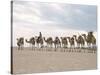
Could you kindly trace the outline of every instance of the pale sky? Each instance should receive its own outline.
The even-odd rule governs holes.
[[[81,5],[61,3],[48,3],[40,2],[24,1],[14,1],[13,4],[13,45],[16,46],[16,38],[21,37],[30,38],[28,37],[37,36],[39,35],[39,32],[42,32],[43,36],[47,37],[52,36],[52,37],[59,36],[73,36],[71,35],[76,34],[78,35],[82,33],[86,33],[88,31],[92,31],[97,32],[97,6],[91,5]]]

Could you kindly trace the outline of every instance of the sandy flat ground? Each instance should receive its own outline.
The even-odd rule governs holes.
[[[82,70],[96,69],[97,67],[97,53],[79,52],[68,52],[66,48],[65,52],[63,51],[61,51],[60,47],[56,52],[52,49],[48,48],[39,50],[41,49],[37,48],[35,50],[31,50],[31,48],[24,48],[24,50],[17,50],[17,48],[13,48],[13,72],[16,74],[31,73],[49,72],[67,71]]]

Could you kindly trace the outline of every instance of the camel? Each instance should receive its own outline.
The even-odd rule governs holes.
[[[40,48],[44,47],[43,46],[43,38],[42,38],[35,36],[36,41],[37,45],[38,48],[40,44]]]
[[[88,32],[88,33],[87,37],[86,34],[82,34],[82,35],[87,43],[87,44],[89,48],[91,44],[93,45],[91,46],[96,45],[96,39],[93,34],[93,32]]]
[[[89,32],[88,35],[90,35],[91,38],[89,39],[91,39],[92,49],[95,45],[96,47],[96,39],[93,34],[93,32]]]
[[[67,47],[68,43],[67,38],[65,37],[60,37],[61,39],[62,47],[65,48]]]
[[[77,49],[78,52],[81,52],[82,49],[81,48],[84,48],[85,43],[84,39],[80,34],[78,37],[75,35],[73,35],[74,38],[77,44],[77,47],[75,47],[80,49]],[[85,50],[84,51],[85,53]]]
[[[36,41],[38,48],[40,44],[40,48],[44,47],[43,46],[43,41],[42,34],[43,33],[39,32],[39,36],[35,36]]]
[[[29,42],[26,38],[26,42],[30,44],[31,46],[32,44],[32,51],[34,46],[35,48],[35,38],[33,37],[32,36],[29,40]]]
[[[59,37],[55,37],[55,40],[53,41],[55,48],[61,47],[61,43]]]
[[[47,44],[47,47],[51,47],[52,49],[53,41],[52,37],[48,37],[46,41],[45,37],[44,36],[44,40]]]
[[[87,44],[88,48],[94,48],[95,45],[96,47],[96,39],[93,34],[93,32],[88,32],[88,35],[84,34],[81,35],[84,37],[84,38]]]
[[[69,41],[70,45],[70,47],[74,47],[75,44],[74,39],[73,37],[67,37]]]
[[[20,50],[21,49],[22,51],[24,43],[24,38],[22,37],[19,38],[17,38],[17,42],[18,50]]]
[[[74,42],[74,37],[67,37],[69,41],[70,44],[70,49],[72,48],[72,49],[75,48],[75,42]],[[71,51],[71,50],[70,50]],[[73,51],[73,50],[72,51]]]
[[[74,37],[77,44],[77,47],[80,48],[84,47],[85,44],[84,39],[80,34],[78,37],[75,35],[72,36]]]
[[[89,39],[88,39],[86,34],[82,34],[82,36],[83,36],[85,41],[86,41],[88,48],[90,44]]]

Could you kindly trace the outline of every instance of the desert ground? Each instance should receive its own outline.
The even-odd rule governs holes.
[[[13,73],[16,74],[23,74],[27,73],[25,74],[31,73],[29,74],[33,73],[37,73],[50,72],[69,71],[84,70],[89,70],[96,69],[97,67],[97,55],[96,51],[95,53],[88,52],[88,50],[87,49],[81,49],[81,52],[77,49],[74,50],[73,48],[73,51],[70,51],[70,49],[67,49],[57,48],[55,52],[55,49],[49,48],[36,48],[32,50],[31,48],[27,47],[22,50],[18,50],[17,47],[13,47]],[[85,52],[83,51],[85,50]]]

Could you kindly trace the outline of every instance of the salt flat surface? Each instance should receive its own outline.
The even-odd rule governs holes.
[[[47,48],[43,49],[35,48],[37,49],[33,50],[30,48],[24,48],[24,50],[17,50],[17,48],[13,48],[13,70],[14,74],[32,73],[48,72],[68,71],[81,70],[96,69],[97,67],[97,53],[79,52],[72,52],[66,51],[69,49],[65,49],[65,53],[63,49],[61,51],[61,48],[58,48],[57,51],[54,51],[54,49]]]

